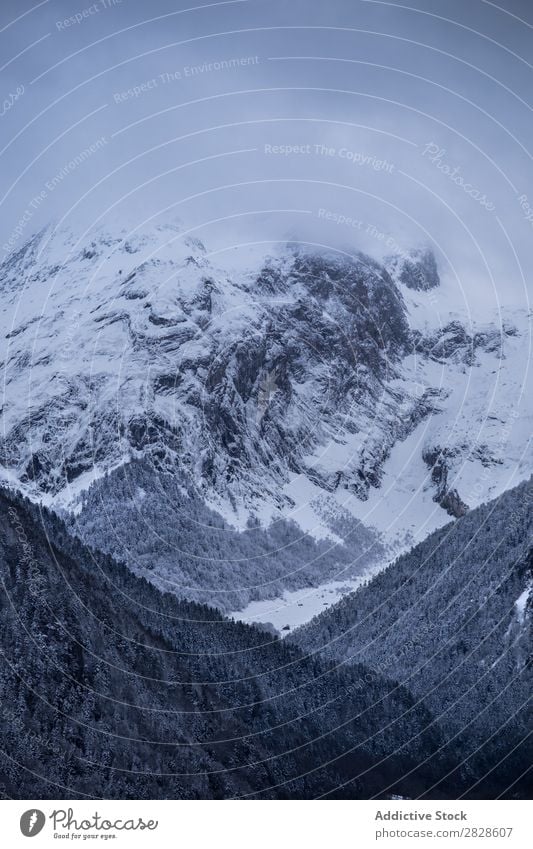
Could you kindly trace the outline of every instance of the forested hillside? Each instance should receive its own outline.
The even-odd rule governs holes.
[[[527,785],[527,772],[533,762],[531,700],[533,678],[531,668],[533,563],[532,520],[533,484],[530,480],[438,531],[368,583],[294,633],[292,639],[312,654],[343,662],[342,666],[363,662],[384,676],[391,676],[403,683],[434,713],[447,738],[461,741],[466,767],[483,788],[488,770],[492,781],[498,775],[509,784],[520,778]]]
[[[6,492],[0,492],[0,572],[2,584],[0,615],[2,724],[0,786],[3,797],[68,798],[85,796],[130,798],[313,797],[325,794],[355,798],[395,793],[414,797],[429,789],[432,796],[455,796],[457,786],[466,786],[461,772],[450,778],[458,754],[440,751],[441,735],[426,707],[416,705],[409,692],[360,665],[338,672],[316,657],[306,658],[299,649],[264,632],[223,618],[219,612],[198,604],[179,601],[109,558],[92,551],[70,536],[61,520]]]
[[[292,522],[280,518],[266,529],[250,518],[247,528],[241,532],[227,524],[219,514],[208,508],[185,474],[164,472],[145,460],[135,460],[95,482],[83,497],[81,513],[65,517],[70,529],[88,543],[124,562],[137,573],[181,597],[210,604],[226,612],[242,608],[252,600],[280,596],[285,588],[312,587],[327,580],[344,579],[361,574],[385,555],[378,534],[347,514],[341,536],[350,542],[349,547],[330,539],[317,541]]]

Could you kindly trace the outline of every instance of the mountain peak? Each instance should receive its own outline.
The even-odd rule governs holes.
[[[501,416],[518,402],[518,379],[497,380],[498,369],[519,376],[527,340],[522,332],[504,336],[505,359],[500,358],[497,327],[475,334],[448,319],[439,328],[413,330],[413,315],[425,309],[425,287],[436,286],[436,261],[426,249],[388,260],[388,268],[369,256],[292,243],[282,246],[266,242],[244,247],[233,269],[233,250],[210,253],[196,235],[174,222],[156,222],[133,232],[122,226],[101,226],[79,238],[66,228],[46,232],[1,266],[0,289],[3,311],[4,429],[0,443],[0,455],[7,474],[33,496],[71,504],[91,481],[134,458],[146,457],[195,481],[208,503],[240,527],[252,512],[266,522],[279,515],[296,519],[304,529],[323,536],[331,533],[320,501],[326,498],[329,513],[339,511],[347,498],[351,515],[396,539],[402,496],[398,478],[408,487],[429,531],[447,519],[446,512],[432,500],[437,486],[426,458],[443,455],[446,467],[437,491],[442,506],[455,490],[466,505],[475,506],[472,477],[489,462],[499,492],[510,463],[500,464]],[[527,471],[527,460],[521,460],[527,422],[519,421],[510,456],[518,458],[521,474]],[[473,445],[471,420],[483,422],[482,447]],[[494,394],[492,415],[486,416],[486,398]],[[446,449],[450,420],[453,424],[453,444]],[[477,368],[476,381],[467,379],[471,368]]]
[[[428,248],[411,249],[407,254],[398,254],[387,257],[384,262],[386,267],[394,281],[416,291],[427,291],[441,285],[436,261],[433,251]]]

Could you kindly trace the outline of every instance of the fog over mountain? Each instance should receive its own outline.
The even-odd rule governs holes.
[[[6,132],[2,155],[5,172],[1,245],[8,245],[21,218],[25,237],[57,216],[84,228],[112,211],[137,223],[169,207],[214,248],[289,237],[341,247],[355,245],[375,256],[389,237],[403,249],[429,241],[468,311],[477,312],[480,297],[492,308],[510,299],[525,301],[531,254],[531,192],[530,116],[528,75],[531,61],[527,1],[512,0],[502,4],[430,1],[417,8],[398,3],[333,1],[326,6],[305,0],[265,3],[249,0],[191,5],[156,0],[147,8],[140,0],[100,4],[79,23],[69,20],[77,10],[66,0],[43,3],[21,18],[20,2],[2,3],[2,37],[5,47],[4,92],[24,91],[4,116]],[[318,217],[323,208],[362,223],[356,227]],[[101,142],[79,165],[76,157]]]

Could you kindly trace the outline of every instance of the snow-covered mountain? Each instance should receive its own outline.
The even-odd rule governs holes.
[[[186,474],[208,506],[221,513],[229,524],[244,529],[251,514],[265,525],[278,517],[289,518],[315,537],[341,541],[354,518],[379,532],[392,552],[419,540],[445,522],[519,482],[532,472],[528,446],[533,418],[527,407],[531,317],[523,310],[503,308],[497,316],[470,317],[441,282],[433,255],[424,249],[379,263],[367,256],[289,244],[268,255],[264,249],[250,248],[248,256],[210,255],[202,243],[174,224],[154,224],[139,231],[102,228],[79,239],[66,229],[46,228],[0,265],[0,294],[3,386],[0,455],[6,481],[51,505],[80,509],[80,492],[109,471],[140,457],[171,473]]]

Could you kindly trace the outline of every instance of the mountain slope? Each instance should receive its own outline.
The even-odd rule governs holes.
[[[260,631],[222,618],[215,610],[164,594],[109,558],[83,547],[56,516],[0,491],[0,573],[2,580],[0,631],[3,661],[0,672],[2,707],[0,778],[2,795],[17,798],[70,798],[84,795],[109,798],[224,798],[248,796],[305,798],[328,794],[351,798],[400,793],[411,797],[430,789],[430,795],[451,795],[465,781],[458,771],[454,782],[444,776],[454,769],[459,757],[439,752],[440,734],[426,708],[416,706],[409,692],[360,665],[343,673]]]
[[[312,470],[308,456],[340,429],[353,433],[361,429],[353,405],[370,409],[383,394],[392,429],[403,431],[386,378],[409,347],[408,326],[399,293],[377,264],[364,257],[302,255],[294,250],[239,279],[231,279],[211,263],[202,244],[165,227],[123,239],[104,233],[60,262],[69,240],[63,233],[35,240],[1,267],[2,295],[16,315],[6,337],[7,390],[4,408],[7,436],[4,443],[5,462],[30,489],[56,495],[69,483],[101,466],[107,468],[141,451],[167,463],[178,462],[214,494],[239,501],[232,482],[239,481],[252,504],[266,492],[275,500],[289,501],[280,494],[280,481],[287,481],[287,469],[316,475],[331,490],[335,476]],[[379,474],[369,458],[367,466],[349,474],[348,485],[362,496]],[[375,460],[379,465],[387,449],[382,445]],[[414,412],[419,400],[407,399]],[[21,297],[20,280],[28,285]]]
[[[158,473],[173,475],[236,529],[247,530],[251,516],[265,527],[275,520],[295,521],[303,532],[339,545],[364,527],[376,540],[372,568],[380,566],[445,523],[531,474],[530,441],[532,418],[528,403],[530,316],[518,310],[467,321],[451,306],[432,254],[424,250],[379,263],[367,256],[289,244],[268,257],[253,252],[238,268],[230,256],[225,265],[176,224],[165,223],[130,232],[120,227],[103,228],[78,239],[67,230],[46,229],[0,265],[3,389],[0,458],[4,480],[51,507],[82,511],[79,528],[95,530],[85,538],[114,551],[105,498],[104,474],[140,460],[156,471],[146,507],[168,519],[167,497],[157,486]],[[218,562],[212,560],[205,601],[212,601],[213,587],[240,589],[264,583],[261,598],[310,585],[310,572],[305,561],[287,571],[287,581],[275,569],[260,582],[245,574],[236,588],[224,557]],[[170,545],[162,561],[156,543],[149,552],[144,544],[127,558],[131,565],[152,554],[154,579],[169,580]],[[348,575],[346,553],[334,552],[334,562],[312,575],[314,585]],[[127,524],[145,520],[141,501],[132,504]],[[165,537],[167,527],[154,525],[145,536]],[[93,484],[92,494],[83,507],[81,492]],[[175,583],[189,580],[178,568]],[[242,604],[256,598],[243,591]]]
[[[153,581],[164,590],[172,591],[179,597],[208,602],[227,613],[244,607],[255,600],[279,597],[286,588],[312,588],[326,580],[348,580],[364,574],[385,553],[377,534],[352,518],[342,528],[343,537],[350,540],[350,547],[330,540],[317,540],[302,531],[295,523],[280,518],[267,529],[251,519],[241,532],[226,523],[219,514],[208,508],[199,493],[183,473],[156,469],[146,460],[136,460],[111,472],[83,495],[80,513],[65,516],[71,530],[91,545],[127,563],[133,571]]]
[[[393,674],[416,694],[439,719],[448,736],[461,735],[466,758],[471,757],[477,779],[481,782],[490,766],[503,757],[502,770],[514,770],[515,777],[530,768],[533,753],[531,720],[533,593],[533,484],[530,480],[435,533],[364,586],[298,630],[290,637],[305,650],[343,663],[364,662],[383,675]]]

